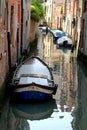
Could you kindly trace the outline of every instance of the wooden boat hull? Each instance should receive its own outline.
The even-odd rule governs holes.
[[[53,76],[51,71],[47,65],[40,59],[37,57],[32,57],[28,59],[24,63],[17,67],[17,68],[14,74],[13,79],[13,83],[12,81],[13,87],[13,89],[14,97],[19,99],[30,100],[42,100],[46,99],[51,96],[53,95],[51,94],[56,94],[57,87],[58,86],[54,84]]]
[[[29,86],[25,87],[25,86],[21,88],[18,88],[18,87],[15,89],[14,90],[15,98],[18,99],[32,100],[30,99],[35,100],[42,100],[50,98],[52,94],[55,94],[53,93],[57,90],[54,90],[58,88],[54,87],[54,89],[52,88],[48,88],[41,86],[43,87],[39,86],[31,85],[33,86]]]
[[[25,91],[27,92],[24,91],[22,92],[18,93],[20,92],[15,92],[15,94],[13,98],[15,98],[13,99],[20,101],[18,100],[26,101],[24,100],[29,101],[40,101],[48,99],[52,96],[50,95],[42,92],[34,91]]]
[[[24,100],[36,101],[36,100],[40,101],[48,99],[52,97],[52,95],[55,95],[57,90],[57,86],[55,84],[55,87],[51,88],[53,87],[49,87],[49,88],[46,86],[40,86],[32,84],[33,85],[27,86],[16,86],[14,89],[13,94],[13,98],[16,100],[20,100],[24,101],[22,100],[26,101]]]

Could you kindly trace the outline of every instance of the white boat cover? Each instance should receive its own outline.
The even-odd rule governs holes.
[[[19,81],[19,84],[23,84],[21,85],[34,83],[41,85],[49,86],[48,81],[48,80],[44,78],[40,78],[30,77],[21,77]]]
[[[21,78],[19,77],[23,74],[27,75],[28,74],[36,75],[35,74],[40,76],[43,75],[47,75],[47,78],[50,79],[50,75],[49,71],[46,66],[45,66],[42,65],[42,67],[40,63],[40,66],[35,67],[37,66],[35,65],[36,66],[32,65],[24,64],[26,65],[22,65],[19,70],[16,76],[17,78]]]

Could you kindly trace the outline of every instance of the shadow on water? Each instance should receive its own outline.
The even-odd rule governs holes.
[[[56,48],[64,53],[66,53],[70,51],[71,51],[71,47],[57,47],[56,45]]]
[[[47,100],[47,102],[39,103],[33,103],[35,104],[31,103],[26,104],[18,103],[9,103],[9,102],[4,106],[1,117],[0,124],[0,130],[20,130],[18,129],[23,130],[30,130],[30,125],[28,121],[29,120],[33,120],[31,121],[38,120],[42,120],[50,117],[53,112],[53,110],[57,108],[56,103],[54,99],[52,99],[48,102]]]
[[[75,108],[75,111],[73,113],[74,119],[72,123],[73,129],[74,130],[87,130],[87,65],[86,65],[80,61],[78,59],[78,101],[77,99],[78,106],[76,110]]]
[[[55,121],[55,129],[58,129],[65,130],[67,126],[67,130],[71,130],[73,129],[71,123],[73,119],[72,113],[75,108],[77,104],[77,97],[78,85],[77,68],[77,63],[76,56],[71,52],[71,48],[63,47],[59,47],[57,48],[56,44],[52,44],[52,39],[46,36],[44,39],[45,42],[43,42],[44,61],[51,67],[52,67],[53,71],[52,71],[53,73],[55,82],[58,83],[58,90],[55,96],[54,97],[56,101],[58,110],[56,114],[54,113],[55,115],[53,121],[53,125]],[[56,118],[57,118],[57,122],[56,122]],[[59,119],[60,118],[62,119]]]

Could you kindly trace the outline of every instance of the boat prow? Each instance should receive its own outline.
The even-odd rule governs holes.
[[[58,85],[55,85],[52,72],[46,63],[43,61],[38,57],[31,57],[27,59],[24,62],[19,65],[15,71],[12,81],[12,83],[14,90],[14,95],[17,99],[30,100],[42,100],[46,99],[54,94],[56,94],[57,86]]]

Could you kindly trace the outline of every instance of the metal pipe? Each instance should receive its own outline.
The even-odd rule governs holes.
[[[9,75],[11,78],[11,55],[10,42],[10,32],[7,32],[7,36],[8,46],[8,59],[9,71]]]
[[[17,65],[19,62],[19,28],[17,28]]]
[[[8,26],[8,1],[6,1],[7,13],[7,37],[8,49],[8,60],[9,72],[9,78],[11,78],[11,55],[10,42],[11,42],[10,39],[10,32]]]
[[[22,56],[23,46],[23,0],[21,0],[21,43],[20,52]]]

